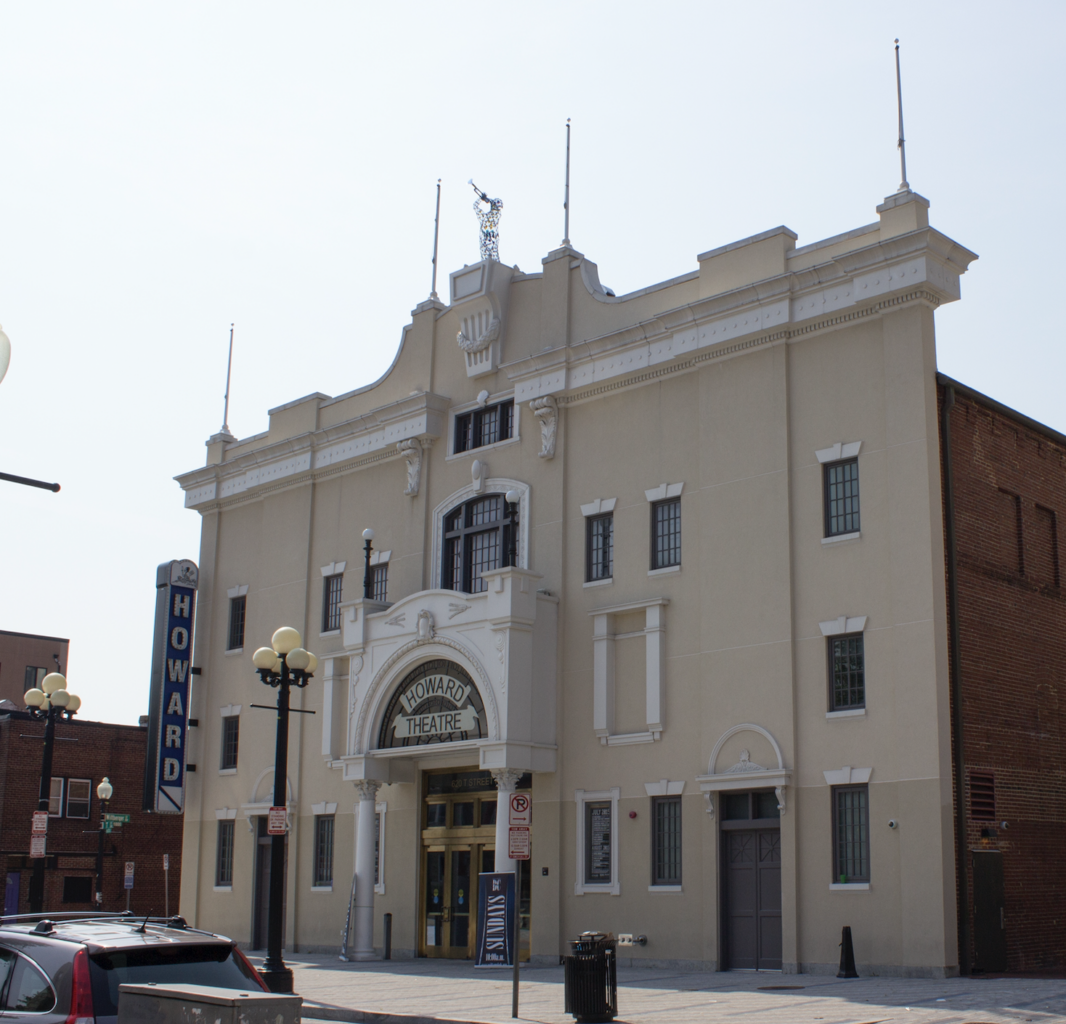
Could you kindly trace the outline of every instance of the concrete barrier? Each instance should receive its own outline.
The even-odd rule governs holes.
[[[119,988],[117,1024],[300,1024],[302,998],[296,995],[249,992],[210,986],[191,985],[121,984]]]

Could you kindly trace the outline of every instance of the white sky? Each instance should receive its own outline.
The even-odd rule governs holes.
[[[932,224],[981,256],[962,280],[963,300],[937,313],[940,369],[1065,432],[1063,321],[1053,299],[1062,268],[1065,4],[1055,3],[578,2],[496,3],[95,3],[4,4],[0,11],[0,321],[13,342],[12,366],[0,389],[0,471],[62,482],[61,494],[1,483],[0,628],[71,637],[70,682],[86,717],[131,722],[146,713],[156,564],[177,557],[199,557],[199,516],[184,510],[174,475],[204,463],[204,440],[221,426],[228,324],[237,323],[230,424],[240,437],[266,429],[268,409],[313,391],[338,394],[374,380],[390,363],[410,311],[429,291],[434,185],[442,177],[440,293],[451,270],[479,258],[469,178],[503,201],[500,258],[532,272],[561,238],[564,119],[574,120],[571,239],[619,294],[695,268],[695,254],[783,223],[805,244],[875,220],[874,206],[899,185],[892,37],[902,37],[909,182],[932,202]]]

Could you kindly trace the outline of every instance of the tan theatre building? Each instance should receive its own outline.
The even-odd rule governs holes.
[[[842,925],[852,925],[860,970],[937,976],[958,966],[945,580],[934,322],[939,304],[960,298],[960,276],[975,255],[929,226],[927,200],[906,190],[878,205],[876,222],[806,245],[783,226],[699,255],[692,272],[618,297],[600,282],[596,265],[568,245],[551,251],[534,274],[487,259],[450,274],[449,304],[432,298],[416,306],[391,369],[374,385],[335,396],[312,394],[270,411],[268,431],[242,440],[220,433],[207,442],[207,465],[179,477],[187,506],[203,516],[193,705],[181,907],[189,921],[263,948],[275,716],[250,659],[280,625],[295,625],[321,660],[290,727],[286,942],[291,951],[337,950],[356,874],[353,948],[361,958],[381,953],[384,913],[392,914],[394,956],[472,956],[478,871],[511,869],[500,795],[528,788],[532,797],[532,857],[523,875],[523,943],[533,957],[553,960],[582,929],[644,934],[648,942],[621,953],[652,962],[695,962],[723,969],[836,970]],[[363,530],[374,530],[366,599]]]

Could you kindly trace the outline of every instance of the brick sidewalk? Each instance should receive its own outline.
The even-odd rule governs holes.
[[[689,1024],[722,1021],[780,1024],[867,1024],[892,1021],[902,1024],[995,1024],[1066,1021],[1066,979],[994,978],[963,978],[936,980],[872,977],[846,981],[834,977],[745,972],[709,973],[623,967],[619,971],[619,1022]],[[475,969],[469,962],[415,960],[345,964],[330,956],[295,955],[285,961],[294,969],[296,990],[305,1000],[304,1015],[305,1020],[428,1022],[438,1021],[507,1024],[511,1021],[511,972]],[[573,1024],[573,1018],[563,1012],[562,967],[534,966],[521,968],[520,1019],[545,1024]]]

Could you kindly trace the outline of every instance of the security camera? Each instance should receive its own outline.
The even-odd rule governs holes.
[[[1005,820],[1000,823],[1000,828],[1006,831],[1009,827],[1009,823]]]
[[[898,823],[896,819],[889,819],[888,825],[890,829],[895,829],[898,827]]]

